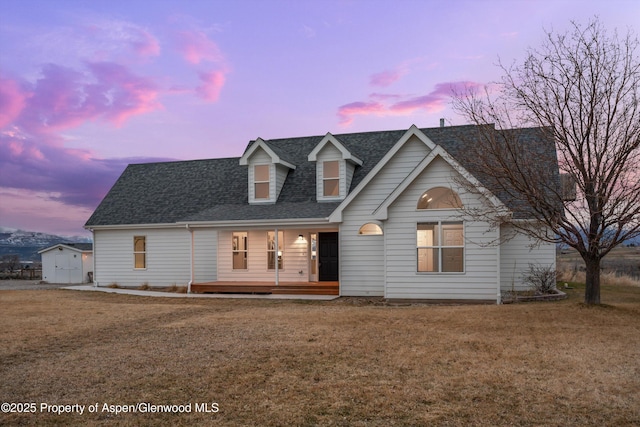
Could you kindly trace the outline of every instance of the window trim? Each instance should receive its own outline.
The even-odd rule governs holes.
[[[340,198],[342,194],[341,187],[341,181],[340,177],[341,165],[342,161],[338,159],[334,160],[326,160],[322,161],[322,198],[327,199],[335,199]],[[326,176],[326,163],[336,163],[337,167],[337,176]],[[325,191],[326,187],[326,183],[330,181],[335,181],[337,186],[337,194],[333,194],[327,195]]]
[[[269,234],[272,233],[274,234],[274,245],[275,243],[275,230],[268,230],[267,233],[267,271],[275,271],[275,262],[273,266],[274,267],[270,267],[270,253],[273,253],[277,255],[278,265],[278,270],[283,272],[284,262],[283,260],[284,256],[284,230],[278,230],[278,248],[270,249],[270,243]]]
[[[444,221],[438,220],[436,221],[428,221],[416,223],[416,274],[422,275],[423,274],[451,275],[462,274],[466,274],[466,257],[465,232],[465,225],[464,221]],[[443,249],[462,249],[462,271],[442,271],[443,267]],[[421,249],[434,249],[438,251],[438,271],[420,271],[420,258],[419,254]],[[438,231],[437,245],[424,246],[420,246],[418,240],[419,225],[435,225]],[[462,235],[462,245],[444,245],[443,234],[443,225],[455,225],[461,225]]]
[[[253,167],[253,197],[254,201],[258,202],[271,201],[271,179],[272,173],[271,168],[271,164],[254,164]],[[259,181],[257,178],[256,167],[266,167],[268,174],[268,179]],[[267,184],[267,197],[257,197],[257,184]]]
[[[133,266],[134,270],[147,270],[147,254],[146,235],[133,235]],[[143,255],[143,266],[139,267],[137,265],[137,255]],[[136,243],[141,240],[143,243],[143,250],[136,250]]]
[[[433,210],[444,210],[461,209],[463,206],[462,201],[458,193],[454,190],[448,187],[442,186],[436,186],[430,188],[422,193],[418,199],[416,206],[416,211]],[[454,206],[444,207],[420,207],[420,204],[423,198],[430,192],[431,192],[437,189],[441,189],[448,190],[452,195],[456,197],[459,203],[459,207]],[[429,201],[426,202],[429,203]]]
[[[381,224],[377,222],[367,222],[360,227],[357,234],[360,236],[377,236],[384,235],[384,230]],[[375,226],[378,228],[379,232],[371,233],[366,232],[368,233],[363,232],[363,230],[366,226],[370,226],[371,225]]]
[[[232,271],[244,271],[248,270],[248,231],[232,231],[231,235],[232,237],[231,241],[232,243],[232,261],[231,265],[232,267]],[[245,253],[243,258],[244,262],[244,268],[235,268],[234,257],[236,253]],[[244,237],[244,249],[240,249],[240,238]]]

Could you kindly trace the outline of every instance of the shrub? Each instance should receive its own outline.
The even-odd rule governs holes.
[[[533,264],[529,264],[528,270],[523,275],[523,281],[528,284],[535,293],[542,294],[546,294],[553,293],[556,288],[557,277],[555,269],[548,266],[544,266]]]

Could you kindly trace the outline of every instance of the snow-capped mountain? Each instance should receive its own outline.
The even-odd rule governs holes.
[[[20,257],[20,261],[40,261],[40,256],[37,252],[42,249],[60,243],[68,242],[71,243],[92,243],[91,237],[75,236],[59,236],[40,232],[12,229],[4,227],[0,227],[0,257],[4,255],[16,254]]]

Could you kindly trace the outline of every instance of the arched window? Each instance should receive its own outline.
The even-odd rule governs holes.
[[[434,187],[422,194],[418,201],[417,209],[457,209],[462,208],[462,204],[460,198],[457,193],[450,189],[445,187]]]
[[[361,235],[382,235],[383,233],[382,229],[379,224],[373,223],[365,223],[359,230],[358,234]]]

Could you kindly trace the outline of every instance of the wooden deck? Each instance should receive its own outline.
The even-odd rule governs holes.
[[[287,295],[339,295],[339,282],[280,282],[278,286],[273,282],[209,282],[205,283],[198,283],[190,285],[192,293],[217,293],[240,294],[264,294]]]

